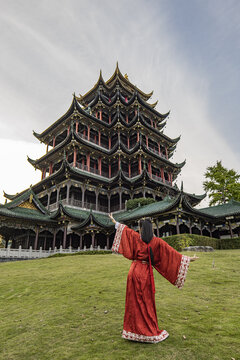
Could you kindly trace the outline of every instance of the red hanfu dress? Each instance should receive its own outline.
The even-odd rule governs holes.
[[[155,295],[154,282],[150,263],[149,250],[150,245],[154,255],[154,267],[161,275],[178,288],[183,287],[189,265],[190,258],[179,253],[160,238],[153,237],[149,244],[143,242],[139,234],[123,224],[119,224],[117,229],[112,248],[113,252],[121,254],[125,257],[133,261],[128,274],[127,284],[124,323],[122,337],[129,340],[152,343],[157,343],[166,339],[169,335],[166,330],[160,330],[158,326],[155,302]]]

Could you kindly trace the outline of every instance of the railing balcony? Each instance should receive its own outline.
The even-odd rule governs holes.
[[[167,159],[166,155],[165,155],[162,153],[160,152],[159,154],[159,151],[151,147],[148,147],[149,150],[155,153],[161,157]]]
[[[95,141],[95,138],[91,136],[90,136],[89,140],[87,135],[84,135],[80,133],[78,133],[79,136],[85,140],[94,144],[95,145],[106,149],[109,150],[109,149],[108,145],[102,143],[102,141],[99,145],[98,141],[98,137],[97,136],[97,141]]]

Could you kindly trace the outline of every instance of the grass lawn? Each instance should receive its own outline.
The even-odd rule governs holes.
[[[131,342],[121,338],[124,311],[126,280],[131,261],[117,255],[99,255],[71,256],[19,262],[0,263],[0,359],[9,360],[39,360],[118,359],[124,359],[203,360],[223,360],[240,359],[240,333],[239,316],[240,294],[239,288],[240,250],[219,250],[212,253],[201,253],[198,261],[191,263],[186,282],[182,290],[176,288],[154,271],[156,290],[156,303],[159,323],[159,327],[168,331],[170,335],[164,342],[156,344],[147,344]],[[192,252],[186,255],[193,256]]]

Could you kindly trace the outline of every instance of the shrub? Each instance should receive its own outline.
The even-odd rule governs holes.
[[[131,199],[127,201],[126,206],[127,210],[132,210],[140,206],[142,206],[150,204],[155,202],[156,201],[152,198],[138,198],[134,199]]]
[[[83,251],[72,253],[57,253],[49,256],[48,258],[53,257],[73,256],[78,255],[103,255],[112,254],[112,251],[110,250],[85,250],[87,251]]]
[[[174,235],[166,237],[164,239],[168,244],[178,251],[182,251],[185,247],[194,246],[210,246],[214,248],[214,249],[218,249],[218,239],[208,237],[194,234],[181,234],[177,235]]]

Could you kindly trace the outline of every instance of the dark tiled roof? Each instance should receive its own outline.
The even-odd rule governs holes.
[[[218,205],[205,208],[199,209],[199,211],[205,214],[214,216],[218,217],[223,216],[228,216],[238,214],[240,214],[240,202],[233,200],[228,201],[230,202],[220,205]]]

